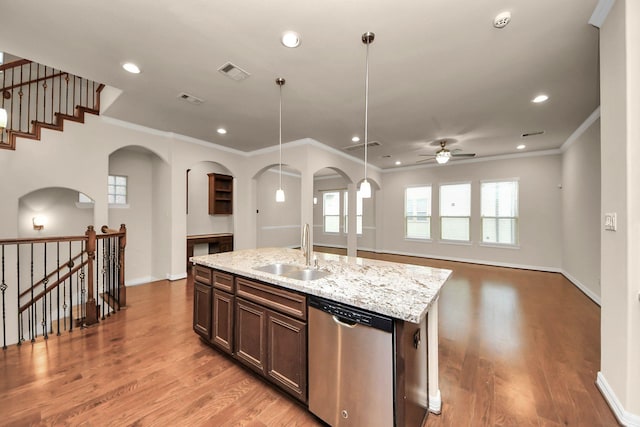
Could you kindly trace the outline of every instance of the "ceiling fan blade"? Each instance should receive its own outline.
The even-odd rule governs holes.
[[[451,153],[451,156],[454,157],[474,157],[477,155],[474,153]]]
[[[427,162],[433,160],[434,160],[433,156],[432,158],[429,158],[416,161],[417,164]]]
[[[431,154],[420,154],[417,156],[430,157],[435,157],[435,155]]]

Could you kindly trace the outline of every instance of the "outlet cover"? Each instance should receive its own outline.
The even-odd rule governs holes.
[[[608,231],[616,231],[617,227],[616,221],[617,223],[617,217],[616,213],[605,213],[604,229]]]

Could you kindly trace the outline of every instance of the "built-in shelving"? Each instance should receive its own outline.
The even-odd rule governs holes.
[[[212,173],[208,174],[209,180],[209,215],[231,215],[233,212],[233,177],[229,175]]]

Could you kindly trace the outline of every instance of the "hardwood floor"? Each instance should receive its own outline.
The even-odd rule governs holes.
[[[128,308],[96,326],[44,341],[13,346],[0,354],[0,425],[148,426],[316,426],[322,424],[295,402],[218,352],[203,344],[191,329],[193,285],[182,280],[170,283],[165,281],[128,288]],[[362,253],[366,256],[454,269],[454,274],[444,288],[440,300],[440,385],[443,402],[443,414],[429,416],[426,426],[524,426],[612,426],[618,424],[594,384],[600,361],[600,309],[560,275],[406,257]]]

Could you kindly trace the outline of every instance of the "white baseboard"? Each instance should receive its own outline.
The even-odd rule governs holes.
[[[156,281],[161,279],[159,279],[151,276],[147,276],[147,277],[138,278],[126,281],[125,282],[125,286],[129,287],[134,286],[145,284]]]
[[[166,275],[166,279],[170,281],[173,281],[183,279],[187,277],[187,273],[185,272],[182,273],[174,274],[167,273]]]
[[[601,306],[600,296],[596,295],[593,291],[588,288],[570,274],[563,269],[560,273],[571,282],[588,297],[599,306]]]
[[[610,387],[601,371],[599,371],[597,375],[596,384],[618,420],[623,426],[632,427],[640,427],[640,415],[633,414],[626,411],[612,389]]]
[[[442,402],[441,397],[440,390],[438,389],[436,394],[430,394],[429,397],[429,412],[436,414],[440,414],[442,409]]]

